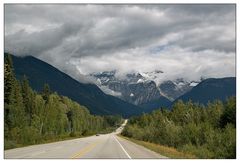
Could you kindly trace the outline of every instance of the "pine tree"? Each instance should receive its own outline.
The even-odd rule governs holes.
[[[221,116],[220,121],[220,125],[222,128],[229,123],[233,124],[236,128],[236,97],[230,97],[227,101],[225,105],[225,108],[223,114]]]
[[[43,98],[47,103],[48,101],[49,96],[51,93],[50,88],[48,84],[44,84],[43,90],[42,93]]]
[[[15,82],[12,92],[12,93],[10,97],[9,108],[9,112],[10,126],[11,128],[16,127],[20,127],[20,128],[25,126],[26,125],[26,121],[24,107],[23,101],[22,94],[19,82],[16,79]]]
[[[10,98],[15,82],[14,72],[13,67],[12,60],[10,54],[8,54],[5,56],[4,71],[4,104],[9,104],[10,100]]]
[[[8,54],[4,56],[5,61],[4,66],[4,126],[6,127],[5,130],[5,135],[7,135],[9,130],[10,130],[11,124],[12,123],[9,114],[10,110],[10,106],[9,105],[12,99],[11,99],[13,95],[14,91],[13,92],[16,82],[16,78],[15,80],[13,69],[13,65],[12,60],[10,54]]]
[[[27,78],[24,74],[22,81],[22,89],[23,103],[25,108],[25,112],[26,112],[29,125],[30,127],[31,123],[31,122],[33,114],[34,98],[33,92],[29,85],[29,83]]]

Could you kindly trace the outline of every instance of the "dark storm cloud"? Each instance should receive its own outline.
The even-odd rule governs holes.
[[[32,33],[28,33],[23,29],[13,34],[8,35],[5,40],[6,46],[6,50],[12,51],[11,50],[12,46],[17,48],[12,50],[14,50],[16,54],[23,55],[33,55],[37,56],[42,54],[43,51],[48,51],[46,50],[52,49],[62,44],[62,42],[68,38],[69,37],[77,33],[76,27],[78,30],[82,27],[77,25],[73,26],[67,24],[65,24],[56,29],[49,29],[37,32]]]
[[[211,76],[214,72],[217,76],[232,76],[235,72],[234,58],[235,54],[235,5],[5,5],[5,50],[13,53],[16,55],[33,55],[44,60],[77,78],[80,73],[84,74],[95,71],[115,69],[123,72],[135,70],[150,71],[156,69],[162,69],[176,77],[180,75],[187,74],[187,65],[196,70],[195,74],[190,74],[195,80],[204,74]],[[208,70],[209,66],[214,63],[217,70],[221,70],[221,65],[226,62],[230,64],[217,74],[214,69]],[[198,62],[203,57],[207,55],[209,64],[204,64],[204,57],[202,62]],[[179,74],[173,73],[177,66],[179,69]],[[162,49],[158,51],[158,47],[166,47]],[[132,65],[131,69],[126,65]]]

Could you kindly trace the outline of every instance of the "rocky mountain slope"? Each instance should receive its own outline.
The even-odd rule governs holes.
[[[139,72],[129,73],[123,76],[118,76],[115,70],[113,71],[108,71],[100,72],[89,74],[89,77],[92,77],[96,83],[105,93],[110,94],[135,105],[143,106],[146,108],[151,109],[163,106],[167,106],[173,101],[180,96],[189,91],[199,83],[196,82],[188,82],[183,79],[178,79],[174,81],[169,80],[165,80],[159,83],[157,83],[158,80],[164,72],[159,70],[151,72]]]

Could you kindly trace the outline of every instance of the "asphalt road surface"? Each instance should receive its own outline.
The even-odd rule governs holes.
[[[123,125],[114,132],[109,134],[102,134],[98,136],[94,135],[89,137],[70,140],[38,145],[34,145],[26,147],[13,149],[9,150],[5,150],[4,153],[5,159],[24,158],[33,158],[37,159],[42,158],[62,158],[66,159],[73,158],[71,159],[87,158],[91,158],[95,159],[102,158],[109,158],[116,159],[120,158],[124,159],[145,158],[167,158],[141,146],[117,136],[117,134],[121,132],[127,122],[126,120]]]

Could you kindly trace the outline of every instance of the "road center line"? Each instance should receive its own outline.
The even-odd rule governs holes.
[[[129,159],[133,159],[131,157],[124,148],[115,136],[113,136],[120,146]]]
[[[99,144],[100,141],[97,141],[85,147],[81,150],[71,157],[72,159],[77,158],[79,158],[90,151],[98,144]]]

